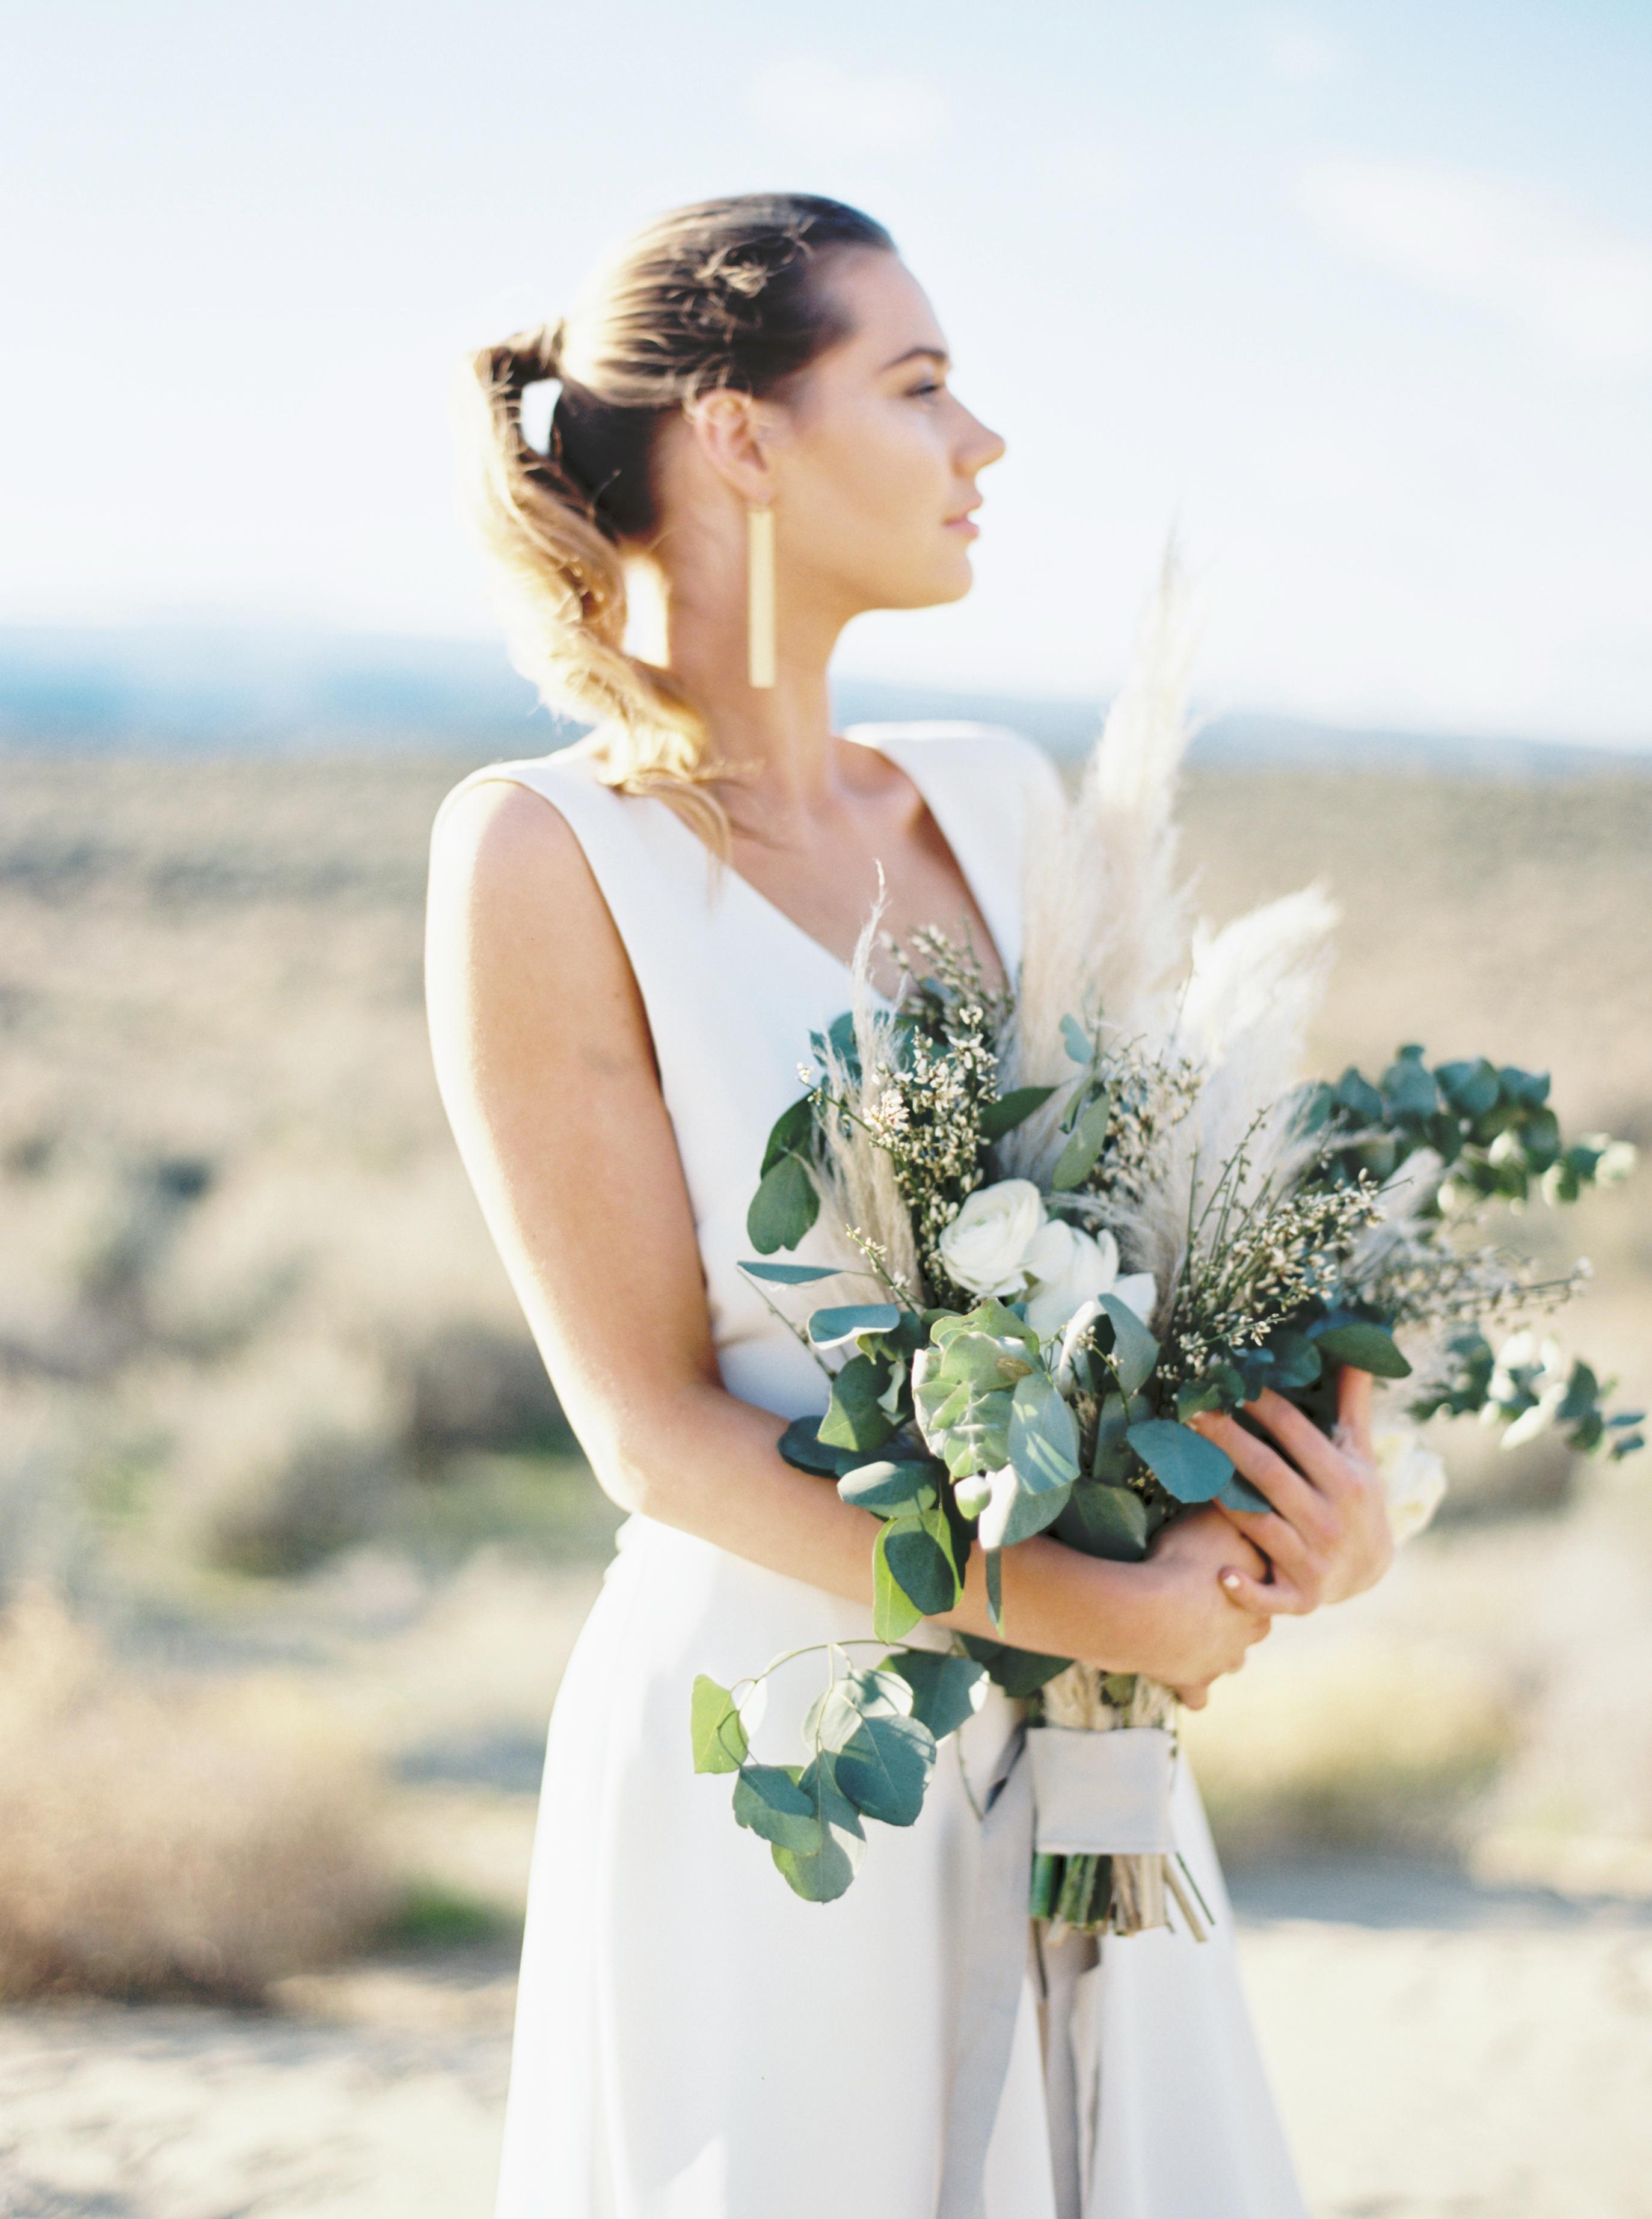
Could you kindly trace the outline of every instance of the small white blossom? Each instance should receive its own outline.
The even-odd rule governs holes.
[[[1372,1442],[1373,1457],[1382,1480],[1390,1529],[1396,1545],[1406,1541],[1429,1524],[1446,1491],[1446,1471],[1439,1456],[1424,1443],[1413,1426],[1397,1425],[1374,1433]]]

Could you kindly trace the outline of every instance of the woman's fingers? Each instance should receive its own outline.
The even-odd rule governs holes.
[[[1237,1513],[1220,1507],[1226,1518],[1270,1560],[1270,1576],[1258,1584],[1261,1594],[1274,1597],[1272,1611],[1301,1613],[1314,1610],[1323,1598],[1327,1567],[1335,1540],[1334,1533],[1325,1538],[1306,1537],[1286,1520],[1272,1514]]]
[[[1226,1570],[1220,1576],[1221,1584],[1231,1602],[1264,1620],[1263,1633],[1271,1630],[1272,1619],[1279,1615],[1306,1615],[1318,1606],[1317,1581],[1311,1598],[1295,1579],[1288,1575],[1264,1582],[1235,1569]]]
[[[1276,1448],[1238,1424],[1233,1417],[1219,1413],[1202,1413],[1189,1421],[1195,1429],[1228,1455],[1239,1472],[1259,1489],[1282,1519],[1310,1535],[1325,1521],[1325,1507],[1314,1487]],[[1239,1530],[1255,1538],[1243,1520],[1261,1518],[1264,1514],[1227,1514]],[[1263,1415],[1261,1403],[1253,1407]]]
[[[1227,1522],[1270,1559],[1273,1579],[1259,1582],[1246,1573],[1228,1591],[1235,1601],[1277,1612],[1305,1613],[1372,1586],[1392,1558],[1392,1542],[1381,1482],[1374,1468],[1370,1443],[1371,1375],[1345,1367],[1338,1383],[1338,1422],[1335,1439],[1328,1439],[1298,1408],[1266,1389],[1246,1410],[1278,1445],[1272,1447],[1230,1418],[1207,1413],[1190,1422],[1232,1458],[1234,1466],[1270,1500],[1271,1513],[1246,1513],[1216,1505]]]
[[[1369,1462],[1371,1458],[1372,1374],[1351,1366],[1344,1366],[1338,1384],[1338,1417],[1340,1427],[1346,1429],[1353,1451]]]

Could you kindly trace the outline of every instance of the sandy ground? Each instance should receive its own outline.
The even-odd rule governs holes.
[[[1476,1886],[1445,1869],[1376,1862],[1239,1879],[1245,1963],[1262,2035],[1317,2219],[1648,2219],[1652,2204],[1652,1905]],[[81,2005],[18,2010],[0,2020],[0,2213],[24,2219],[488,2219],[507,2067],[512,1968],[508,1954],[485,1949],[290,1981],[271,2015]]]

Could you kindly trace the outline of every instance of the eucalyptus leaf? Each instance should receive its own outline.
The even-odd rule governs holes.
[[[1270,1334],[1268,1346],[1276,1368],[1276,1384],[1282,1390],[1307,1388],[1320,1378],[1323,1368],[1321,1348],[1302,1333],[1281,1328]]]
[[[865,1718],[910,1716],[915,1698],[910,1685],[902,1675],[875,1667],[844,1674],[823,1690],[806,1714],[803,1730],[805,1744],[835,1753],[847,1745]]]
[[[897,1327],[903,1313],[895,1304],[882,1303],[844,1306],[818,1309],[809,1317],[808,1327],[810,1339],[816,1346],[826,1346],[860,1333],[887,1333]]]
[[[987,1296],[977,1304],[962,1321],[969,1331],[983,1333],[1005,1341],[1020,1341],[1031,1359],[1037,1360],[1040,1346],[1039,1337],[1026,1322],[1025,1315],[995,1296]]]
[[[770,1132],[760,1170],[760,1177],[764,1176],[786,1155],[791,1153],[807,1154],[810,1144],[814,1112],[813,1100],[806,1095],[783,1112]]]
[[[937,1742],[946,1737],[983,1706],[990,1679],[984,1666],[968,1657],[923,1649],[910,1649],[883,1659],[879,1669],[906,1679],[914,1693],[912,1716],[926,1725]]]
[[[823,1832],[815,1800],[799,1787],[800,1768],[747,1764],[742,1768],[734,1790],[733,1813],[736,1822],[773,1843],[804,1855],[818,1852]]]
[[[889,1368],[860,1353],[851,1359],[834,1377],[829,1408],[819,1425],[819,1440],[827,1445],[865,1452],[878,1450],[895,1429],[895,1422],[879,1400],[888,1386]]]
[[[900,1641],[922,1620],[923,1612],[912,1602],[895,1578],[886,1556],[887,1542],[898,1520],[880,1526],[873,1544],[873,1630],[879,1640]]]
[[[941,1378],[987,1390],[1011,1388],[1033,1370],[1032,1358],[1023,1344],[981,1332],[966,1330],[947,1339],[937,1371]]]
[[[841,1451],[819,1440],[820,1419],[808,1415],[791,1421],[779,1438],[778,1446],[780,1456],[795,1468],[811,1473],[838,1477],[852,1458],[852,1453]]]
[[[1359,1322],[1335,1326],[1313,1336],[1321,1358],[1366,1371],[1382,1378],[1402,1378],[1411,1375],[1412,1368],[1388,1332],[1375,1324]]]
[[[1070,1059],[1082,1066],[1090,1066],[1095,1060],[1095,1044],[1075,1017],[1069,1014],[1061,1018],[1060,1029]]]
[[[1115,1484],[1122,1482],[1134,1470],[1136,1459],[1127,1440],[1128,1426],[1152,1415],[1151,1405],[1140,1395],[1132,1397],[1128,1404],[1116,1393],[1105,1397],[1098,1416],[1096,1444],[1092,1459],[1092,1475],[1097,1480]]]
[[[1109,1096],[1103,1091],[1084,1110],[1050,1176],[1051,1189],[1058,1192],[1077,1188],[1090,1172],[1103,1149],[1111,1120],[1111,1103]]]
[[[917,1461],[894,1462],[879,1461],[858,1465],[839,1477],[838,1492],[843,1501],[887,1518],[912,1515],[937,1503],[936,1465]]]
[[[742,1261],[739,1267],[753,1278],[785,1285],[801,1285],[842,1276],[839,1268],[748,1261]]]
[[[1079,1440],[1072,1412],[1046,1375],[1033,1374],[1021,1379],[1014,1390],[1008,1433],[1009,1460],[1023,1486],[1035,1495],[1071,1483],[1078,1476]]]
[[[1243,1513],[1261,1514],[1272,1512],[1274,1507],[1269,1499],[1251,1482],[1235,1469],[1212,1499],[1231,1509]]]
[[[925,1440],[942,1458],[954,1481],[976,1472],[995,1470],[1009,1460],[1009,1427],[1013,1407],[1011,1395],[1003,1389],[981,1390],[962,1383],[953,1386],[943,1378],[925,1377],[915,1389],[915,1403]]]
[[[977,1637],[961,1634],[959,1638],[967,1654],[983,1666],[991,1681],[1014,1700],[1024,1700],[1069,1667],[1071,1659],[1026,1650]]]
[[[798,1154],[789,1153],[780,1157],[764,1175],[749,1207],[747,1220],[747,1235],[761,1256],[768,1256],[780,1249],[794,1249],[808,1233],[818,1216],[819,1197],[808,1166]]]
[[[984,1551],[984,1575],[990,1619],[995,1629],[1002,1631],[1003,1619],[1002,1600],[1002,1563],[1000,1549],[993,1548]]]
[[[746,1760],[749,1745],[731,1693],[702,1673],[693,1681],[691,1701],[691,1732],[694,1768],[697,1773],[731,1773],[738,1770]]]
[[[961,1585],[953,1557],[950,1531],[944,1514],[938,1507],[891,1520],[880,1536],[885,1560],[891,1577],[916,1609],[925,1616],[934,1616],[956,1607]]]
[[[1188,1427],[1173,1420],[1153,1419],[1131,1425],[1127,1434],[1131,1446],[1169,1494],[1183,1504],[1202,1503],[1215,1496],[1234,1470],[1232,1461],[1221,1450]]]
[[[822,1755],[804,1768],[798,1781],[821,1828],[818,1843],[812,1850],[798,1851],[773,1843],[771,1852],[775,1865],[797,1894],[807,1901],[825,1903],[840,1898],[852,1883],[866,1855],[864,1831],[856,1808],[836,1786],[832,1757]]]
[[[989,1143],[1000,1140],[1041,1107],[1056,1091],[1053,1087],[1034,1086],[1017,1089],[982,1108],[978,1119],[982,1138]]]
[[[834,1768],[836,1785],[864,1817],[899,1827],[912,1824],[920,1813],[936,1759],[936,1740],[927,1725],[911,1716],[874,1716],[863,1719],[857,1731],[837,1754]]]
[[[1140,1495],[1127,1487],[1084,1481],[1074,1487],[1066,1506],[1053,1528],[1057,1538],[1084,1554],[1110,1561],[1136,1563],[1146,1558],[1149,1539],[1146,1507]]]
[[[1134,1395],[1151,1377],[1159,1358],[1159,1344],[1132,1308],[1118,1296],[1109,1293],[1098,1297],[1102,1309],[1114,1327],[1115,1339],[1109,1359],[1124,1395]]]

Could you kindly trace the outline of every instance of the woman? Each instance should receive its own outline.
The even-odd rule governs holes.
[[[477,774],[444,804],[433,847],[428,987],[438,1072],[463,1155],[564,1405],[604,1487],[633,1518],[557,1700],[536,1852],[500,2207],[503,2219],[930,2219],[941,2193],[950,2058],[978,1826],[972,1799],[1014,1724],[999,1697],[969,1725],[914,1828],[885,1834],[853,1890],[829,1908],[798,1901],[689,1760],[688,1690],[698,1670],[729,1683],[787,1649],[870,1634],[872,1521],[776,1453],[782,1420],[824,1407],[820,1374],[736,1268],[766,1134],[797,1092],[800,1049],[848,1000],[848,959],[881,883],[897,939],[928,923],[969,935],[994,976],[1017,963],[1022,823],[1051,772],[1028,744],[955,726],[834,736],[826,666],[843,625],[865,609],[930,606],[967,593],[978,476],[1004,449],[948,388],[947,345],[928,302],[879,226],[835,202],[765,195],[679,211],[634,240],[562,324],[478,357],[482,530],[512,596],[516,652],[548,694],[600,719],[581,748]],[[1213,1429],[1283,1514],[1233,1521],[1210,1509],[1178,1520],[1139,1567],[1093,1561],[1040,1537],[1008,1553],[1003,1608],[1017,1644],[1157,1675],[1198,1703],[1282,1610],[1354,1592],[1387,1561],[1386,1525],[1373,1474],[1281,1406],[1258,1412],[1300,1468],[1223,1420]],[[1102,2170],[1120,2219],[1205,2219],[1301,2210],[1254,2058],[1227,1949],[1159,1932],[1117,1944],[1121,1980],[1107,2011]],[[1034,1990],[1028,1982],[979,2175],[947,2200],[997,2219],[1076,2210],[1074,2180],[1053,2175]],[[813,1684],[782,1672],[758,1743],[788,1758]],[[547,453],[523,439],[523,390],[560,382]],[[978,1557],[952,1627],[989,1632]],[[628,610],[652,619],[646,660],[623,644]],[[1220,1907],[1196,1808],[1183,1830]]]

